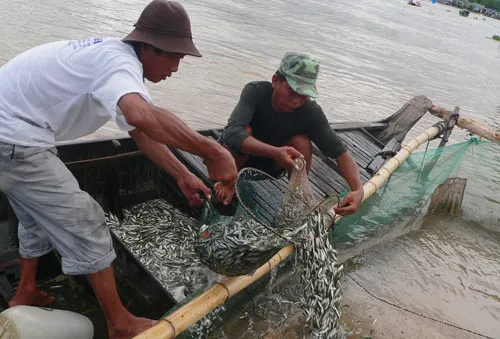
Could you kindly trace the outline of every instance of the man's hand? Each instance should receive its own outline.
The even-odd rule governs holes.
[[[293,169],[294,163],[294,159],[299,158],[303,158],[304,156],[294,148],[289,146],[281,146],[283,147],[278,147],[275,156],[273,157],[276,162],[285,169],[289,171]]]
[[[201,205],[204,201],[200,193],[203,193],[208,200],[212,199],[210,198],[211,190],[197,177],[194,174],[190,173],[181,177],[177,180],[177,184],[179,188],[183,194],[188,200],[191,206],[197,206]]]
[[[236,180],[237,174],[237,170],[236,166],[235,161],[231,153],[221,146],[216,144],[214,151],[207,153],[204,157],[207,168],[209,175],[214,182],[221,182],[228,186],[233,187]]]
[[[183,194],[189,201],[190,205],[195,206],[199,205],[204,202],[200,195],[201,191],[205,196],[209,197],[210,191],[203,183],[201,180],[188,170],[186,166],[179,161],[173,154],[166,145],[160,143],[150,138],[138,128],[129,133],[143,153],[151,160],[174,178]]]
[[[363,198],[364,194],[363,189],[355,191],[352,191],[348,193],[335,209],[335,213],[344,216],[354,213],[358,210]]]

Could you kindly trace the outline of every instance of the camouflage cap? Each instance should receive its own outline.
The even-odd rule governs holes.
[[[285,77],[290,87],[298,94],[314,98],[318,98],[318,93],[316,87],[316,81],[319,70],[319,62],[312,56],[308,54],[295,52],[289,52],[284,55],[279,67],[279,70]]]

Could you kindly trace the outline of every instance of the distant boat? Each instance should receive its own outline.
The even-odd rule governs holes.
[[[408,4],[414,6],[421,7],[422,5],[420,0],[409,0]]]
[[[466,17],[468,17],[470,13],[468,10],[465,10],[463,9],[459,11],[459,15]]]

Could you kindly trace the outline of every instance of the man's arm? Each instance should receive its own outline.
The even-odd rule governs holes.
[[[275,158],[279,148],[269,144],[260,141],[252,136],[248,136],[241,144],[240,149],[242,153],[252,155],[265,157],[270,158]]]
[[[311,103],[312,107],[311,115],[312,117],[308,132],[312,140],[325,155],[336,159],[338,164],[340,173],[346,180],[351,190],[339,204],[335,211],[339,214],[344,216],[356,212],[360,205],[364,194],[364,190],[360,179],[358,166],[355,161],[349,153],[343,142],[331,128],[326,117],[320,107],[315,103]]]
[[[153,140],[139,130],[135,129],[129,133],[145,156],[147,157],[166,172],[170,174],[174,179],[184,195],[189,201],[190,204],[195,206],[200,204],[204,201],[200,196],[199,192],[203,192],[208,199],[211,200],[210,190],[201,180],[188,170],[186,166],[179,161],[169,149],[166,145],[160,143]]]
[[[255,138],[248,132],[247,128],[250,124],[255,113],[258,97],[253,84],[249,83],[243,89],[239,100],[230,117],[222,135],[221,141],[231,149],[234,154],[245,154],[265,157],[274,159],[280,163],[289,167],[294,164],[292,158],[303,156],[292,147],[277,147],[265,143]]]
[[[244,153],[241,147],[242,142],[251,135],[247,129],[249,127],[255,113],[257,101],[257,94],[253,84],[249,83],[244,86],[238,102],[229,117],[227,126],[225,127],[221,137],[221,142],[227,146],[234,154]]]
[[[338,205],[340,206],[335,209],[336,213],[344,216],[350,214],[355,213],[358,209],[362,201],[364,194],[364,189],[360,179],[358,166],[352,156],[347,152],[343,152],[336,158],[340,173],[346,180],[351,190]]]
[[[287,170],[291,170],[293,167],[295,158],[303,158],[303,155],[293,147],[289,146],[284,146],[278,147],[264,143],[253,137],[249,136],[242,142],[241,147],[242,152],[246,154],[253,155],[270,158],[272,159],[282,167]]]
[[[215,153],[219,150],[212,144],[217,144],[204,137],[200,134],[192,130],[173,113],[165,109],[149,104],[140,95],[133,93],[124,95],[119,101],[118,104],[128,124],[142,131],[152,139],[165,145],[169,145],[200,156],[204,156],[211,152]]]
[[[146,135],[151,139],[159,143],[181,149],[187,152],[198,155],[204,158],[211,178],[216,181],[230,182],[234,182],[237,174],[234,160],[228,151],[215,142],[192,130],[186,125],[175,115],[169,111],[152,105],[148,103],[139,95],[134,93],[124,95],[119,101],[118,104],[128,124],[135,127]],[[180,168],[172,169],[174,171],[181,170]]]
[[[182,164],[164,144],[155,141],[139,130],[135,129],[129,133],[136,143],[143,154],[166,172],[170,174],[176,181],[183,176],[191,173],[184,164]]]
[[[359,173],[359,169],[355,161],[348,151],[347,151],[340,154],[336,159],[339,169],[340,173],[346,180],[351,190],[354,191],[363,190],[363,186],[361,182]]]

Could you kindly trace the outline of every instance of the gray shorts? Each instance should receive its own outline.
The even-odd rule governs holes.
[[[19,239],[19,252],[22,257],[27,259],[40,257],[55,248],[62,256],[62,269],[65,274],[75,275],[96,273],[109,267],[116,256],[112,244],[110,232],[106,224],[104,213],[99,204],[87,193],[81,190],[77,181],[68,169],[57,156],[56,148],[29,147],[0,143],[0,191],[5,193],[19,221],[18,233]]]

